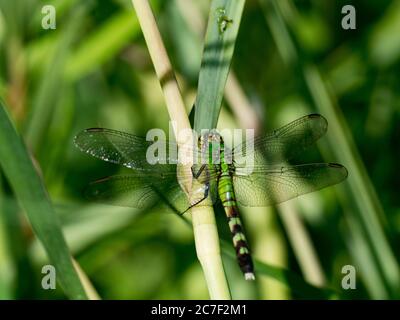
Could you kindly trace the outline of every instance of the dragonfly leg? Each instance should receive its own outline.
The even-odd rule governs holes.
[[[210,188],[210,184],[208,183],[206,183],[203,197],[195,201],[195,203],[191,204],[186,210],[181,213],[181,215],[185,214],[186,212],[192,208],[200,203],[208,197]]]
[[[204,193],[202,197],[193,203],[183,212],[180,214],[182,215],[192,208],[200,203],[208,197],[210,190],[210,181],[209,183],[210,178],[210,174],[208,170],[206,170],[206,181],[208,181],[204,183]],[[195,179],[198,179],[203,172],[207,166],[206,164],[203,164],[197,172],[194,172],[193,165],[191,168],[192,174]]]
[[[192,174],[195,179],[198,179],[201,174],[204,170],[206,166],[206,164],[203,164],[200,168],[197,173],[194,172],[193,167],[193,165],[191,168]]]

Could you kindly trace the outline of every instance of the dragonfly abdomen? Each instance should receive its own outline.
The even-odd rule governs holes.
[[[219,179],[218,188],[219,195],[225,211],[228,221],[239,265],[244,275],[246,280],[255,280],[254,272],[254,268],[247,241],[243,231],[243,229],[237,205],[231,177],[228,172],[222,172]]]

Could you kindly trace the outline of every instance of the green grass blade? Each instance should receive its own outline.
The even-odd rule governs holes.
[[[245,1],[243,0],[232,1],[228,0],[213,0],[211,5],[207,29],[199,78],[195,113],[194,128],[198,131],[202,129],[212,129],[216,127],[221,105],[225,86],[233,54],[235,42],[238,32]]]
[[[72,264],[71,257],[69,253],[68,248],[62,233],[58,217],[55,212],[49,199],[45,188],[39,176],[34,168],[34,166],[21,138],[16,131],[7,113],[4,103],[0,99],[0,164],[3,171],[22,207],[26,212],[33,229],[36,235],[41,241],[49,257],[50,261],[55,267],[57,271],[57,279],[68,297],[74,299],[85,299],[86,295]]]
[[[136,15],[130,10],[122,11],[111,18],[86,39],[81,46],[77,49],[75,53],[71,55],[66,64],[65,71],[66,79],[71,82],[79,79],[100,66],[106,61],[112,57],[122,48],[129,43],[132,37],[139,34],[140,30],[139,24]]]
[[[294,71],[301,74],[303,84],[307,89],[315,108],[325,116],[329,123],[329,133],[326,138],[330,146],[329,153],[334,155],[337,160],[349,169],[349,177],[342,187],[345,191],[347,200],[343,207],[346,207],[347,202],[352,204],[355,216],[351,214],[351,210],[347,210],[346,214],[349,221],[348,226],[353,239],[364,238],[357,241],[358,245],[362,243],[368,244],[358,250],[355,260],[360,261],[372,261],[367,269],[364,265],[360,267],[362,276],[367,288],[381,288],[383,283],[384,290],[379,289],[375,292],[369,291],[370,295],[376,298],[398,297],[400,290],[400,274],[397,261],[384,230],[382,222],[384,214],[380,201],[372,184],[348,126],[341,111],[337,105],[337,99],[317,67],[310,59],[297,59],[306,54],[297,44],[294,35],[295,19],[291,20],[294,13],[298,14],[292,0],[259,0],[262,6],[273,37],[281,56],[285,58],[285,52],[293,52],[290,59],[284,59]]]
[[[190,27],[186,22],[185,18],[182,13],[178,4],[178,0],[173,0],[168,2],[168,15],[169,21],[168,26],[170,34],[174,35],[171,39],[173,42],[176,52],[177,58],[177,62],[184,76],[191,81],[197,79],[199,72],[201,57],[201,45],[200,38]]]
[[[57,44],[57,48],[53,58],[48,65],[37,92],[34,97],[30,118],[27,125],[26,134],[29,145],[36,151],[39,147],[45,134],[54,109],[60,97],[60,91],[63,86],[63,71],[68,54],[72,43],[75,39],[84,17],[84,13],[87,8],[86,3],[76,8],[70,13],[69,18],[64,31]]]
[[[332,99],[329,91],[320,73],[315,66],[307,66],[304,71],[307,84],[310,88],[310,92],[315,103],[322,114],[326,115],[330,125],[331,134],[328,138],[329,143],[336,158],[347,167],[350,173],[346,187],[348,196],[355,205],[356,209],[358,223],[364,228],[366,241],[369,245],[370,254],[375,257],[379,270],[381,270],[381,282],[387,284],[390,296],[395,297],[399,295],[400,285],[400,276],[398,264],[389,243],[382,224],[382,218],[384,214],[382,206],[368,175],[367,171],[362,161],[343,115],[337,107]],[[366,281],[370,281],[369,276],[365,275]],[[334,146],[341,145],[340,149]],[[356,233],[353,227],[352,233]],[[349,224],[350,227],[355,224]]]
[[[321,288],[314,286],[310,284],[304,280],[299,276],[288,270],[280,267],[273,266],[260,262],[254,259],[255,269],[258,275],[264,275],[272,278],[288,286],[291,291],[303,299],[325,299],[332,298],[337,294],[334,290],[327,288]],[[236,256],[234,251],[229,243],[225,241],[221,241],[222,252],[228,256],[236,260]]]
[[[14,278],[14,262],[11,255],[10,250],[10,244],[8,241],[7,225],[6,220],[4,209],[4,205],[5,199],[2,190],[0,190],[0,194],[1,200],[0,204],[1,208],[0,217],[0,300],[13,299],[13,294],[12,285]]]

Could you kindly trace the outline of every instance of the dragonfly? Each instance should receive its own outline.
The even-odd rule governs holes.
[[[224,209],[231,234],[239,266],[246,280],[255,280],[254,266],[239,212],[239,206],[260,207],[274,205],[339,183],[346,179],[348,172],[344,166],[336,163],[318,163],[294,164],[290,163],[323,136],[327,132],[328,122],[324,117],[318,114],[309,114],[269,133],[239,144],[231,150],[228,158],[224,140],[215,130],[200,136],[198,142],[198,152],[206,161],[194,164],[189,172],[180,170],[179,163],[168,154],[158,161],[150,163],[145,155],[153,143],[142,137],[114,130],[102,128],[90,128],[79,133],[74,140],[75,145],[82,151],[101,160],[120,165],[130,169],[130,173],[102,178],[89,184],[86,190],[86,196],[94,201],[146,210],[160,204],[165,209],[183,214],[195,205],[211,205],[220,202]],[[187,195],[184,184],[189,181],[192,185],[191,196]],[[251,170],[242,158],[253,158]],[[166,144],[174,144],[171,140]],[[252,144],[252,148],[245,147]]]

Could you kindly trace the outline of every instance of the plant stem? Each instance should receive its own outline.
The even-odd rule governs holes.
[[[153,14],[150,6],[147,0],[132,0],[149,52],[159,81],[161,85],[169,114],[172,121],[176,121],[176,126],[174,129],[176,138],[179,139],[179,132],[184,129],[191,129],[180,90],[164,45]]]
[[[50,200],[46,189],[30,155],[25,146],[22,138],[16,130],[14,124],[12,123],[6,107],[0,99],[0,164],[2,171],[10,184],[21,207],[25,211],[33,230],[45,249],[51,263],[57,269],[57,279],[67,296],[72,299],[87,299],[86,294],[73,266],[69,250],[64,237],[59,219]]]
[[[177,142],[181,146],[185,143],[183,134],[179,134],[184,130],[188,132],[191,128],[186,112],[182,96],[164,45],[153,14],[149,4],[147,0],[131,0],[137,15],[156,73],[161,85],[169,114],[170,118],[173,123],[173,128]],[[193,226],[197,256],[202,266],[211,299],[230,299],[230,294],[223,267],[219,244],[219,238],[215,221],[214,213],[211,206],[196,206],[191,209]],[[185,185],[186,190],[191,190],[191,183]],[[190,166],[185,166],[183,169],[190,172]]]
[[[73,266],[81,282],[86,294],[88,299],[91,300],[101,300],[100,296],[99,295],[90,280],[86,274],[82,269],[77,261],[72,257],[71,256]]]
[[[197,206],[192,209],[192,221],[194,232],[197,256],[202,266],[211,299],[216,300],[227,300],[231,299],[230,292],[222,262],[219,238],[214,213],[211,206]]]
[[[299,14],[293,2],[289,0],[270,1],[260,0],[267,13],[272,12],[269,18],[276,17],[273,21],[278,22],[275,27],[270,27],[273,32],[273,36],[281,55],[286,57],[288,52],[291,52],[290,58],[285,59],[286,63],[301,76],[301,80],[307,89],[312,102],[316,109],[323,113],[328,120],[330,133],[327,137],[331,154],[335,155],[337,159],[347,167],[350,173],[346,183],[341,186],[351,200],[346,201],[344,197],[339,197],[344,208],[348,207],[348,203],[352,203],[352,209],[345,211],[351,237],[359,244],[365,245],[365,250],[359,249],[356,257],[366,287],[370,294],[376,298],[383,299],[390,297],[398,297],[400,290],[400,274],[395,255],[385,234],[381,219],[384,215],[381,203],[371,182],[353,139],[351,133],[342,113],[337,104],[336,96],[312,59],[299,59],[299,56],[307,57],[296,42],[296,38],[292,36]],[[378,291],[374,288],[381,288],[383,283],[384,290]],[[377,278],[370,275],[377,274]],[[328,149],[323,153],[329,153]]]

